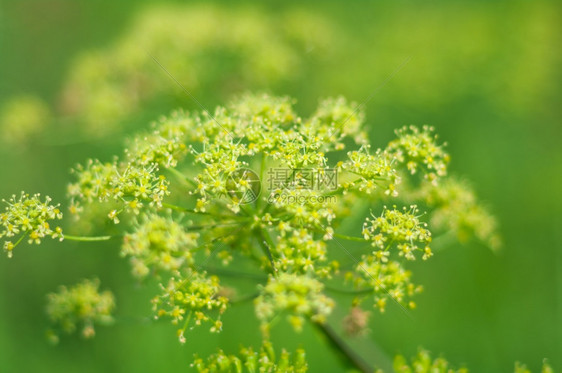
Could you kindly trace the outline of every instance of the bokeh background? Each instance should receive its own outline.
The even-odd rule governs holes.
[[[517,360],[537,371],[546,356],[555,368],[562,369],[562,115],[562,6],[556,1],[486,1],[302,2],[293,1],[168,3],[157,1],[1,0],[0,7],[0,195],[5,198],[22,190],[47,194],[64,203],[70,167],[91,157],[106,159],[119,152],[127,135],[179,106],[191,110],[200,109],[150,57],[150,53],[208,109],[223,103],[231,96],[251,89],[295,97],[301,115],[310,114],[321,97],[343,95],[365,105],[372,142],[381,147],[393,136],[393,130],[407,124],[431,124],[449,145],[452,173],[466,176],[499,220],[505,247],[497,254],[476,243],[455,244],[429,261],[411,266],[417,282],[426,287],[411,318],[391,307],[384,315],[374,314],[370,324],[371,334],[352,343],[373,363],[380,355],[415,354],[419,345],[446,357],[457,366],[465,365],[475,372],[509,372]],[[44,242],[41,246],[22,246],[11,260],[0,258],[0,372],[129,372],[188,371],[193,351],[205,355],[218,345],[231,352],[241,343],[258,343],[259,333],[244,323],[252,313],[251,304],[242,305],[225,317],[230,329],[217,336],[194,332],[185,347],[179,344],[169,323],[151,323],[149,300],[156,284],[139,286],[129,275],[128,263],[118,256],[118,244]],[[96,276],[118,296],[117,324],[110,328],[98,327],[96,339],[85,341],[70,336],[54,347],[45,342],[45,295],[61,285]],[[311,329],[299,336],[279,331],[273,337],[289,347],[306,344],[312,372],[343,371],[338,360]]]

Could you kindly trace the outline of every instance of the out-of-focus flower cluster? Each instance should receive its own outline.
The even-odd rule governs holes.
[[[497,232],[498,226],[496,219],[477,199],[474,192],[467,182],[462,181],[455,178],[451,178],[444,180],[437,188],[431,185],[427,185],[421,189],[420,193],[429,207],[433,209],[431,223],[438,229],[448,229],[455,233],[460,241],[465,241],[473,237],[475,237],[490,247],[497,250],[501,245],[501,240]]]
[[[532,371],[531,370],[527,368],[527,366],[518,362],[515,363],[514,373],[532,373]],[[554,373],[554,371],[546,359],[543,362],[543,364],[541,369],[541,373]]]
[[[395,373],[467,373],[470,371],[466,368],[460,368],[458,369],[452,368],[450,363],[443,357],[433,359],[428,351],[420,349],[417,355],[408,362],[406,358],[401,355],[397,355],[394,360],[393,369]],[[531,373],[531,371],[523,364],[516,362],[515,364],[514,373]],[[554,371],[545,358],[541,369],[541,373],[553,373]],[[379,370],[378,372],[383,372]]]
[[[47,106],[43,101],[33,96],[19,96],[7,101],[0,107],[0,141],[7,144],[21,146],[28,144],[44,129],[51,119],[51,115]]]
[[[153,308],[157,318],[165,317],[171,317],[173,325],[180,325],[178,332],[179,339],[183,344],[186,341],[185,332],[187,328],[193,325],[200,326],[203,322],[207,322],[211,324],[210,332],[220,332],[222,329],[222,322],[219,316],[227,309],[228,299],[219,293],[220,289],[219,280],[217,276],[208,276],[204,273],[189,271],[183,276],[178,278],[172,277],[166,286],[162,286],[162,293],[152,300]],[[218,317],[213,319],[210,315],[210,311],[218,311]]]
[[[270,342],[264,342],[259,352],[255,351],[251,348],[241,348],[239,356],[226,354],[221,350],[204,360],[197,357],[192,365],[200,373],[209,373],[213,372],[220,373],[229,373],[233,372],[240,373],[266,372],[275,373],[303,373],[307,372],[308,368],[305,357],[305,351],[301,349],[296,350],[293,356],[283,349],[278,359]]]
[[[331,312],[334,306],[334,301],[323,294],[322,291],[324,286],[321,282],[311,277],[286,273],[282,273],[277,277],[270,277],[269,281],[262,291],[261,295],[255,300],[256,308],[256,312],[259,319],[266,323],[279,314],[285,312],[289,313],[288,317],[291,324],[295,330],[300,331],[305,321],[305,317],[309,317],[312,321],[323,323]]]
[[[197,247],[197,240],[200,234],[193,232],[187,232],[184,226],[170,217],[165,217],[154,214],[144,215],[134,232],[125,235],[121,253],[124,256],[130,257],[134,276],[142,278],[150,274],[150,269],[167,271],[171,273],[178,270],[183,267],[187,267],[193,263],[193,254],[192,250]]]
[[[466,368],[455,369],[451,367],[448,361],[443,358],[432,359],[428,351],[420,350],[410,363],[402,355],[397,355],[394,360],[394,364],[393,368],[396,373],[469,373]]]
[[[195,6],[178,6],[162,5],[145,9],[134,19],[130,28],[111,45],[102,49],[89,51],[78,56],[72,64],[60,99],[61,117],[71,117],[73,123],[78,121],[89,135],[100,135],[114,133],[130,117],[142,110],[143,104],[154,102],[157,98],[169,100],[169,94],[184,95],[183,91],[173,89],[173,84],[159,65],[163,67],[190,91],[205,92],[222,98],[240,90],[258,89],[297,80],[305,74],[308,61],[321,59],[330,54],[329,45],[339,40],[333,24],[310,12],[289,11],[273,16],[264,12],[232,9],[226,10],[211,5]],[[302,55],[307,55],[305,64]]]
[[[13,254],[13,249],[26,237],[29,243],[39,244],[43,238],[47,237],[63,239],[62,230],[60,227],[51,227],[49,221],[62,219],[62,214],[59,209],[59,205],[51,205],[51,198],[47,196],[42,202],[39,194],[31,195],[22,192],[19,197],[13,196],[8,200],[3,200],[7,205],[4,212],[0,213],[0,239],[4,238],[3,249],[10,258]],[[20,236],[15,242],[5,239]]]
[[[61,286],[58,292],[49,294],[47,300],[47,314],[53,325],[53,330],[49,331],[49,336],[53,342],[58,342],[58,333],[62,332],[69,334],[79,328],[83,337],[90,338],[95,335],[94,324],[98,324],[105,325],[113,322],[113,318],[112,314],[115,307],[115,302],[113,294],[109,291],[99,292],[100,283],[98,279],[93,280],[85,280],[69,288]]]

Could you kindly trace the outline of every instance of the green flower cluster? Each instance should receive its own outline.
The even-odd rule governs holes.
[[[365,239],[371,241],[373,247],[379,250],[372,253],[375,258],[383,262],[387,262],[391,247],[396,246],[400,256],[404,257],[408,260],[415,260],[416,258],[414,254],[417,250],[423,252],[422,260],[425,260],[432,256],[431,248],[427,246],[431,241],[431,233],[427,228],[427,224],[419,221],[418,210],[417,206],[413,205],[408,209],[405,206],[402,211],[398,210],[395,205],[391,210],[384,207],[381,215],[365,221],[362,232]]]
[[[143,278],[147,276],[152,268],[169,272],[177,271],[181,268],[193,264],[193,254],[192,250],[197,247],[197,240],[200,234],[192,232],[187,232],[184,226],[170,217],[165,217],[154,214],[147,214],[142,217],[142,221],[138,225],[133,233],[129,233],[125,235],[120,255],[130,257],[133,269],[133,273],[136,277]]]
[[[204,113],[176,111],[154,123],[152,129],[133,138],[121,158],[105,163],[93,159],[73,170],[77,181],[69,185],[70,210],[85,219],[102,220],[96,211],[101,211],[117,224],[121,218],[126,222],[110,229],[124,237],[120,253],[131,261],[134,276],[143,279],[151,275],[162,279],[161,292],[151,300],[156,319],[167,317],[178,327],[178,340],[185,343],[187,330],[206,322],[212,333],[223,330],[221,317],[230,304],[251,299],[265,339],[269,340],[273,318],[282,313],[297,332],[308,322],[318,324],[320,332],[330,334],[326,321],[336,304],[325,292],[336,291],[351,294],[356,319],[347,319],[348,333],[359,334],[368,328],[367,311],[362,311],[362,302],[383,312],[391,301],[411,310],[417,305],[410,299],[423,288],[413,283],[408,262],[420,257],[424,260],[431,257],[432,230],[445,228],[456,233],[470,232],[488,243],[495,234],[494,226],[482,219],[486,214],[471,193],[447,177],[448,156],[430,128],[407,127],[397,132],[397,138],[384,147],[372,150],[362,129],[364,117],[357,105],[340,98],[323,100],[309,118],[301,118],[293,111],[293,99],[260,94],[243,96],[222,107]],[[31,240],[60,235],[60,230],[47,231],[46,219],[61,218],[57,208],[27,197],[12,202],[2,218],[3,236],[25,230]],[[307,366],[282,358],[277,362],[268,350],[236,358],[220,352],[207,363],[198,360],[196,366],[202,371],[213,371],[261,368],[266,371],[301,371]],[[256,293],[237,295],[240,285],[229,277],[248,276],[259,279]],[[58,313],[56,320],[65,329],[72,329],[79,320],[71,311]],[[66,235],[69,240],[105,240],[113,236],[83,237]],[[428,207],[428,223],[423,222],[418,206]],[[362,229],[346,222],[364,222]],[[22,204],[27,199],[34,200],[35,206]],[[49,212],[44,215],[27,213],[42,210]],[[39,225],[43,231],[31,235]],[[260,270],[268,274],[245,273]],[[348,250],[348,241],[355,245]],[[393,208],[380,207],[385,203]]]
[[[526,366],[526,365],[516,362],[515,365],[514,373],[531,373],[531,369],[530,371]],[[554,373],[554,371],[546,359],[543,362],[542,368],[541,369],[541,373]]]
[[[20,236],[15,242],[5,239],[3,245],[3,250],[7,253],[8,257],[12,257],[14,248],[24,239],[27,238],[29,243],[40,244],[42,239],[47,237],[63,239],[62,230],[60,227],[51,228],[49,221],[53,220],[62,219],[62,214],[59,209],[59,205],[50,205],[51,198],[47,196],[44,202],[40,200],[40,194],[31,195],[22,192],[20,196],[13,195],[9,200],[2,200],[8,205],[3,213],[0,213],[0,239]]]
[[[89,202],[109,200],[121,204],[109,214],[114,218],[125,208],[144,215],[126,236],[122,254],[131,257],[134,273],[142,278],[152,270],[172,273],[174,277],[162,295],[154,299],[158,314],[171,316],[176,324],[192,316],[201,321],[210,317],[201,311],[207,305],[222,312],[226,306],[226,298],[217,296],[222,291],[216,279],[194,269],[194,250],[205,247],[209,254],[218,249],[216,240],[226,244],[217,255],[225,267],[245,256],[272,274],[256,300],[256,312],[266,331],[268,322],[278,312],[286,311],[295,329],[299,329],[307,318],[315,322],[323,322],[334,304],[323,292],[323,281],[348,280],[358,291],[372,294],[373,306],[383,312],[390,300],[409,308],[416,307],[410,297],[422,290],[411,282],[411,273],[399,259],[414,260],[418,251],[425,260],[433,254],[429,246],[432,236],[417,207],[384,209],[381,213],[365,220],[361,237],[351,237],[376,249],[361,253],[351,270],[340,273],[340,259],[333,253],[344,245],[338,239],[349,237],[335,232],[343,219],[365,200],[375,202],[402,198],[440,208],[428,198],[448,185],[445,177],[448,157],[428,126],[420,130],[412,126],[398,131],[398,137],[385,148],[371,151],[361,127],[365,116],[342,98],[324,100],[309,119],[300,118],[292,109],[293,101],[286,97],[273,97],[261,94],[244,96],[212,112],[192,113],[177,111],[155,123],[151,132],[136,137],[125,152],[126,165],[135,170],[146,170],[144,178],[119,178],[118,162],[104,164],[93,161],[76,172],[80,181],[70,186],[71,194]],[[182,197],[174,192],[170,197],[181,206],[161,202],[168,191],[168,183],[158,172],[159,165],[181,181]],[[189,225],[170,216],[161,216],[162,210],[169,208],[193,215],[197,224],[205,233],[201,237],[189,232]],[[310,187],[310,168],[323,178],[329,171],[338,170],[337,181],[332,187]],[[419,170],[427,176],[421,181],[434,189],[411,194],[408,176]],[[288,170],[272,186],[266,186],[265,178],[274,169]],[[139,209],[147,201],[153,207],[146,211]],[[249,200],[242,197],[249,193],[256,198]],[[128,189],[121,186],[122,181],[127,181]],[[356,148],[344,153],[348,145]],[[215,330],[221,329],[210,319]],[[138,192],[145,185],[144,195]],[[435,183],[441,177],[445,182]]]
[[[220,315],[226,310],[228,302],[227,298],[219,294],[220,288],[218,276],[208,276],[204,273],[198,272],[188,271],[186,275],[178,278],[172,277],[166,286],[162,286],[162,293],[152,300],[153,308],[156,319],[166,316],[171,318],[174,325],[183,323],[178,331],[178,337],[181,343],[186,343],[185,331],[191,324],[198,326],[205,322],[209,322],[211,325],[210,332],[220,332],[222,329],[222,322],[220,319]],[[219,317],[215,319],[211,318],[208,313],[213,310],[219,313]]]
[[[417,355],[412,360],[409,364],[404,357],[400,355],[396,355],[394,362],[394,371],[397,373],[468,373],[468,369],[464,368],[457,369],[451,368],[449,362],[443,358],[432,359],[428,351],[420,349]]]
[[[334,306],[334,301],[326,296],[322,294],[323,284],[319,281],[311,277],[286,273],[281,273],[278,277],[270,276],[268,283],[263,289],[260,296],[255,301],[256,309],[256,313],[259,319],[265,324],[280,313],[285,312],[289,313],[288,317],[291,324],[296,331],[301,331],[306,317],[309,318],[314,322],[322,323],[326,321],[326,317],[330,314]]]
[[[43,101],[33,96],[24,95],[15,97],[5,102],[0,108],[0,141],[7,144],[12,145],[24,146],[30,143],[33,138],[44,129],[46,125],[50,120],[51,115],[47,106]]]
[[[164,176],[158,174],[158,168],[157,164],[144,165],[132,162],[126,163],[120,163],[116,161],[109,163],[102,163],[97,160],[89,160],[85,166],[78,165],[73,171],[78,181],[69,185],[68,192],[71,202],[70,209],[71,213],[78,214],[84,209],[83,205],[95,202],[112,202],[118,207],[108,212],[108,216],[116,225],[120,222],[118,216],[124,211],[128,211],[138,215],[141,208],[145,205],[160,207],[163,197],[168,194],[168,182]]]
[[[334,26],[326,23],[322,18],[308,11],[305,15],[292,12],[273,16],[263,12],[231,9],[227,10],[206,4],[202,6],[177,6],[164,5],[149,7],[135,17],[130,28],[111,45],[102,49],[88,51],[78,56],[71,66],[61,94],[61,116],[73,118],[73,123],[80,121],[84,130],[91,135],[110,134],[118,130],[125,120],[142,110],[144,104],[160,100],[169,100],[170,95],[185,95],[181,90],[172,89],[174,84],[158,66],[159,63],[190,91],[194,90],[224,97],[242,89],[249,89],[280,84],[303,76],[305,62],[302,56],[306,54],[308,60],[327,55],[327,46],[336,40]],[[227,69],[223,64],[225,60],[229,61]],[[211,92],[208,87],[215,87]]]
[[[436,143],[437,136],[433,134],[434,130],[433,127],[425,126],[421,130],[414,126],[404,127],[396,131],[398,138],[390,143],[387,150],[396,158],[401,165],[405,165],[406,168],[412,175],[420,171],[424,174],[424,178],[431,182],[436,183],[438,178],[446,175],[447,165],[450,159],[449,155],[444,151],[443,147]]]
[[[355,189],[362,193],[369,195],[382,188],[385,194],[394,197],[398,196],[397,185],[402,181],[397,171],[393,166],[395,159],[388,152],[378,149],[374,154],[370,154],[370,145],[366,145],[357,150],[348,153],[348,160],[341,165],[342,169],[351,173],[351,174],[359,176],[359,179],[344,184],[345,189]]]
[[[438,187],[431,185],[425,185],[419,192],[427,205],[433,209],[431,222],[436,229],[449,230],[455,233],[460,241],[467,241],[470,237],[475,237],[490,247],[497,250],[501,245],[501,240],[497,232],[497,221],[490,213],[487,208],[481,205],[478,201],[472,189],[467,182],[459,180],[455,178],[448,178],[441,183]]]
[[[68,334],[72,333],[78,328],[84,338],[90,338],[95,335],[94,324],[99,324],[106,325],[113,322],[112,313],[115,307],[115,302],[113,294],[109,291],[99,292],[100,283],[98,279],[93,280],[85,280],[69,288],[61,286],[58,292],[49,294],[47,298],[47,315],[53,324],[54,330],[49,331],[49,337],[54,342],[58,342],[58,333],[63,332]]]
[[[355,267],[355,272],[347,272],[347,277],[357,289],[372,289],[374,296],[374,307],[381,312],[385,311],[388,302],[393,301],[399,304],[403,307],[414,309],[417,305],[412,301],[406,301],[406,299],[422,291],[422,287],[411,282],[412,271],[407,270],[397,261],[382,262],[374,256],[366,255]]]
[[[232,355],[228,355],[221,350],[217,353],[212,355],[205,360],[197,357],[192,365],[200,373],[245,373],[269,372],[272,373],[305,373],[309,369],[305,359],[305,353],[303,349],[298,349],[293,356],[284,349],[277,360],[272,344],[268,342],[264,342],[259,352],[255,351],[251,348],[242,348],[240,352],[239,356]]]
[[[413,358],[412,358],[410,363],[401,355],[397,355],[394,360],[393,369],[395,373],[467,373],[470,371],[466,368],[455,369],[451,367],[450,363],[445,359],[441,357],[433,359],[428,351],[420,349],[417,355]],[[524,365],[517,362],[515,364],[514,373],[531,373],[531,371]],[[545,359],[541,369],[541,373],[553,373],[554,371]]]

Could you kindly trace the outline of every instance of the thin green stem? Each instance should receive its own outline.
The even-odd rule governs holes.
[[[368,241],[361,237],[357,237],[345,235],[337,233],[334,233],[333,236],[339,238],[351,241],[361,242],[363,243],[368,242]]]
[[[87,242],[98,241],[107,241],[113,238],[120,237],[118,236],[78,236],[68,235],[64,234],[64,240],[81,241]]]
[[[266,232],[262,229],[260,228],[256,230],[257,236],[259,243],[270,262],[270,264],[272,268],[272,272],[276,275],[277,275],[277,270],[275,265],[273,256],[271,252],[270,247],[273,246],[273,243],[267,232]]]

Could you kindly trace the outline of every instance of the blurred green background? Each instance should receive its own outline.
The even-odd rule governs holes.
[[[415,281],[425,286],[411,319],[395,308],[372,316],[369,336],[354,343],[367,357],[374,342],[389,357],[399,352],[411,356],[420,345],[476,372],[509,372],[518,360],[536,371],[546,356],[555,368],[562,369],[562,112],[562,7],[559,2],[535,1],[461,2],[457,1],[333,2],[212,2],[184,4],[160,14],[150,1],[2,0],[0,7],[0,106],[6,107],[12,98],[31,95],[43,101],[51,114],[35,128],[18,136],[0,138],[0,196],[5,198],[22,190],[50,195],[63,203],[69,168],[91,156],[106,159],[119,152],[127,133],[176,108],[200,109],[156,64],[152,63],[155,90],[158,94],[143,101],[134,110],[118,100],[113,110],[131,111],[116,128],[105,131],[102,123],[65,113],[62,96],[82,55],[98,49],[109,56],[100,66],[116,64],[120,43],[139,34],[137,14],[159,14],[165,30],[168,16],[177,10],[196,15],[184,23],[191,31],[182,37],[205,46],[205,52],[191,51],[184,61],[172,53],[175,39],[128,45],[141,58],[152,52],[207,109],[223,103],[229,96],[250,89],[294,96],[301,115],[310,114],[321,97],[341,95],[360,103],[372,97],[365,105],[372,144],[382,147],[393,135],[393,130],[406,124],[433,124],[452,156],[451,172],[466,176],[499,219],[505,246],[497,255],[477,244],[456,244],[427,262],[411,265]],[[140,286],[130,277],[128,263],[118,257],[118,244],[83,244],[46,242],[40,246],[23,246],[12,259],[0,258],[0,372],[60,371],[71,372],[125,372],[188,371],[193,351],[205,355],[219,345],[229,351],[259,340],[258,328],[248,330],[244,321],[252,314],[251,304],[241,306],[225,317],[226,332],[209,337],[197,331],[181,347],[170,324],[147,322],[153,285]],[[118,296],[118,322],[111,328],[100,327],[94,341],[70,337],[54,348],[43,339],[47,323],[44,311],[45,295],[61,285],[96,276]],[[278,330],[273,337],[288,346],[307,345],[312,372],[340,371],[339,362],[310,329],[298,336]],[[244,24],[239,34],[250,39],[229,49],[230,26]],[[94,88],[99,80],[94,73],[83,85]],[[120,69],[112,78],[118,85]]]

